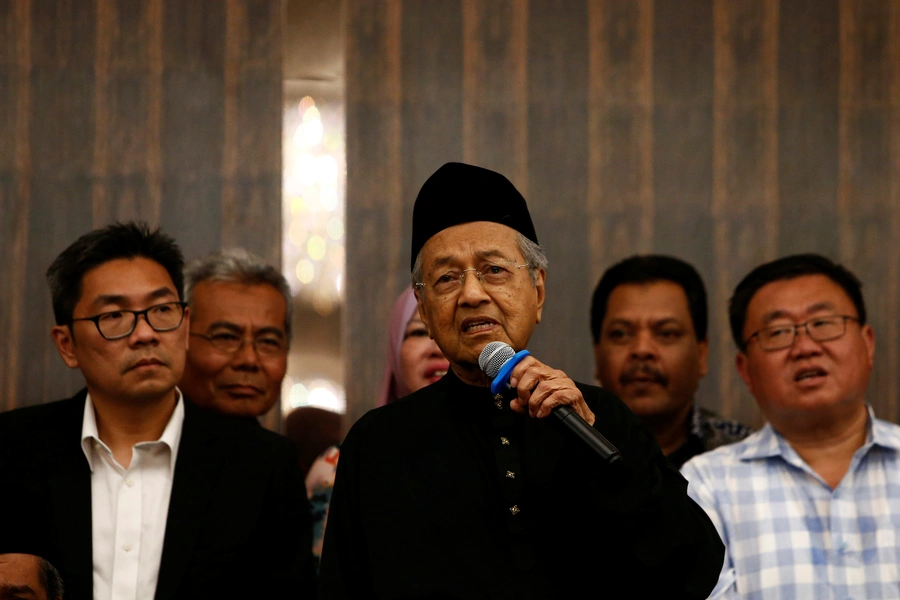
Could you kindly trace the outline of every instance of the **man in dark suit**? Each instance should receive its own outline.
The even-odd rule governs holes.
[[[32,520],[50,561],[58,567],[66,584],[66,600],[110,598],[163,599],[229,597],[303,597],[311,580],[309,509],[293,448],[287,440],[246,421],[204,411],[183,397],[176,386],[184,369],[190,314],[183,301],[182,254],[171,238],[142,224],[115,224],[82,236],[58,256],[47,272],[56,323],[51,333],[64,363],[81,371],[87,387],[70,399],[0,414],[0,472],[21,500],[13,509],[20,520]]]

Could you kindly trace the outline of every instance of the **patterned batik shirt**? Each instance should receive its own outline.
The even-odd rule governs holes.
[[[709,514],[727,548],[720,579],[710,598],[739,598],[751,600],[823,599],[900,599],[900,426],[876,419],[870,407],[866,443],[854,454],[848,471],[834,490],[806,464],[784,439],[768,425],[743,441],[694,458],[683,467],[682,474],[689,480],[688,494]]]
[[[687,423],[688,435],[684,444],[666,457],[678,468],[695,456],[722,446],[740,441],[752,433],[753,429],[737,421],[724,418],[709,410],[698,406],[694,404]]]

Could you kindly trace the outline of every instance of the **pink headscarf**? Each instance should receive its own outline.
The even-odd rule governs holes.
[[[392,310],[388,334],[388,344],[382,388],[376,406],[382,406],[388,404],[401,397],[408,395],[410,391],[403,380],[401,368],[401,350],[408,321],[417,313],[417,302],[413,291],[411,287],[405,290],[397,299]]]

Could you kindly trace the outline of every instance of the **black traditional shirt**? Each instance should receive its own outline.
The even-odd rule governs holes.
[[[325,536],[320,577],[320,598],[572,598],[587,593],[596,598],[705,598],[716,582],[725,550],[706,514],[686,495],[686,482],[661,453],[652,436],[621,401],[600,388],[577,384],[596,417],[595,427],[621,451],[626,464],[615,470],[555,428],[553,418],[537,420],[510,411],[508,398],[492,396],[487,388],[468,386],[450,373],[439,382],[392,404],[369,412],[355,424],[343,443]]]

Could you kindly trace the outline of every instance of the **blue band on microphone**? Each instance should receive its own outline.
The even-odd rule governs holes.
[[[515,354],[502,365],[500,370],[492,383],[490,389],[492,394],[496,394],[500,392],[504,385],[508,384],[511,372],[522,359],[530,355],[529,350],[523,350]]]

